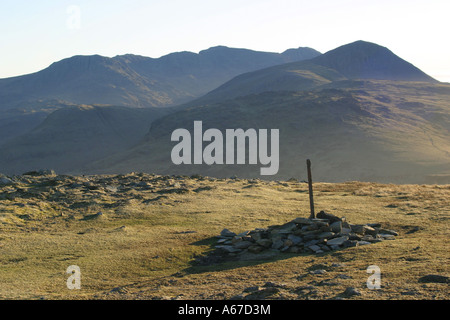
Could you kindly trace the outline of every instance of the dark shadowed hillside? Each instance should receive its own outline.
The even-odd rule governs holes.
[[[61,172],[75,171],[91,162],[124,150],[138,143],[148,130],[153,120],[167,113],[167,109],[155,108],[137,109],[133,108],[106,106],[95,106],[83,105],[63,108],[51,113],[44,122],[29,132],[10,140],[1,148],[0,161],[0,167],[4,173],[22,173],[26,171],[48,168]]]

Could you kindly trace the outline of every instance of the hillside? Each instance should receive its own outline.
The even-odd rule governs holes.
[[[389,49],[373,43],[362,41],[357,41],[334,49],[319,57],[314,58],[311,62],[315,64],[330,68],[351,79],[369,79],[392,80],[406,81],[429,82],[434,83],[438,82],[410,63],[397,56]]]
[[[356,41],[327,52],[322,55],[306,61],[290,63],[272,67],[240,75],[229,81],[196,101],[198,103],[203,103],[241,96],[269,91],[279,91],[288,90],[292,91],[307,90],[336,81],[348,79],[358,79],[391,80],[437,83],[437,81],[424,73],[413,65],[397,56],[388,49],[373,43],[362,41]]]
[[[44,169],[42,168],[53,169],[59,172],[75,171],[91,162],[111,155],[116,152],[123,151],[141,141],[154,119],[168,113],[166,109],[156,108],[148,108],[142,109],[108,106],[98,106],[82,105],[80,106],[69,106],[59,109],[48,115],[42,123],[35,128],[6,142],[1,148],[0,167],[3,173],[22,173],[26,171]]]
[[[59,109],[76,106],[74,104],[59,100],[53,99],[47,100],[39,100],[32,103],[25,102],[18,105],[12,109],[4,110],[0,112],[0,145],[14,138],[27,133],[43,122],[49,114]]]
[[[331,182],[351,180],[373,181],[397,183],[424,183],[429,175],[444,174],[448,179],[450,159],[450,107],[447,103],[450,97],[450,85],[367,80],[337,82],[329,86],[339,86],[339,89],[331,88],[295,92],[291,91],[269,92],[246,96],[221,102],[187,108],[157,120],[152,126],[145,142],[125,152],[87,167],[87,171],[108,173],[136,171],[187,174],[197,173],[221,177],[239,176],[244,177],[260,177],[260,165],[173,165],[171,161],[171,150],[177,143],[170,143],[171,133],[178,128],[186,128],[192,132],[194,121],[203,121],[203,129],[216,128],[220,130],[241,128],[280,129],[280,169],[277,175],[261,177],[271,179],[305,178],[302,166],[307,158],[313,159],[315,180]]]

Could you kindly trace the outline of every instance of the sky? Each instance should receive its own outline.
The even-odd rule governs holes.
[[[371,41],[387,48],[439,81],[450,82],[450,40],[448,42],[450,5],[450,0],[377,0],[373,1],[359,0],[197,0],[39,0],[0,0],[0,79],[34,72],[44,69],[54,62],[76,55],[98,54],[109,57],[130,53],[156,58],[174,52],[185,51],[198,52],[216,45],[272,52],[282,52],[289,48],[310,47],[324,53],[339,46],[359,40]]]

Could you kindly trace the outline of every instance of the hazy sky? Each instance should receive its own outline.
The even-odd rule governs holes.
[[[189,51],[196,52],[217,45],[273,52],[281,52],[287,49],[305,46],[324,52],[344,44],[359,40],[374,42],[386,47],[440,81],[450,82],[450,55],[449,26],[450,0],[377,0],[373,1],[357,0],[196,0],[71,0],[0,0],[0,78],[24,74],[38,71],[61,59],[80,54],[86,55],[97,54],[111,57],[119,54],[132,53],[156,58],[169,53],[179,51]]]

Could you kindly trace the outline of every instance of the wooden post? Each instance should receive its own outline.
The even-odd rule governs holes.
[[[308,180],[309,189],[310,207],[311,214],[310,215],[310,219],[314,219],[315,217],[314,207],[313,194],[312,180],[311,167],[311,162],[308,158],[307,161]]]

